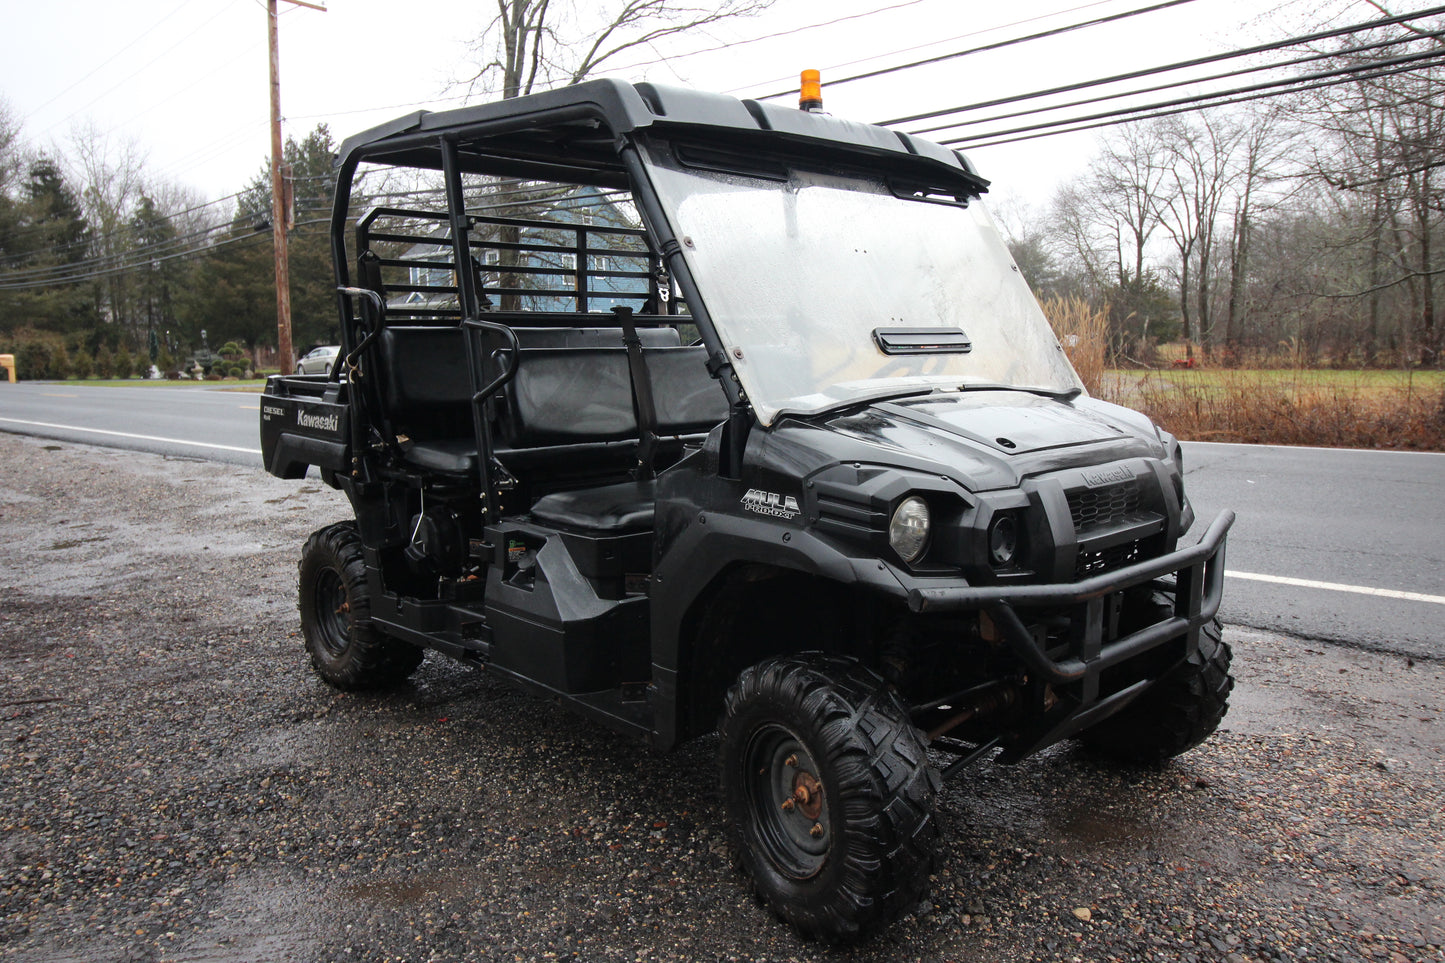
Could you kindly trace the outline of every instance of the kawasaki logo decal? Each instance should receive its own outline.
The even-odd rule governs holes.
[[[787,496],[758,489],[750,489],[741,500],[742,507],[746,510],[765,515],[786,519],[791,519],[800,514],[799,504],[793,496]]]
[[[1095,488],[1111,484],[1133,480],[1134,476],[1133,472],[1123,465],[1118,467],[1086,471],[1082,473],[1083,480],[1088,487]]]
[[[298,409],[296,419],[296,427],[316,429],[333,432],[339,431],[339,413],[319,414],[312,414]]]

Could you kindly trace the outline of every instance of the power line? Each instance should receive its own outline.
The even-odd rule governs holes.
[[[267,236],[264,232],[244,233],[211,243],[193,244],[187,243],[235,226],[227,223],[187,235],[140,247],[116,255],[99,257],[27,272],[14,272],[0,277],[0,290],[25,290],[64,285],[120,276],[161,263],[183,258],[209,254],[221,248],[249,240],[261,240]],[[600,192],[596,197],[564,198],[552,208],[561,211],[574,211],[611,205],[615,198],[630,193],[623,191]],[[471,214],[525,208],[536,202],[524,198],[467,206]],[[393,195],[370,195],[362,201],[368,203],[380,197],[408,195],[442,195],[442,188],[412,192],[398,192]],[[330,223],[329,216],[299,220],[296,229]],[[527,189],[500,192],[492,196],[505,198],[526,195]],[[568,227],[567,223],[559,222],[558,227]]]
[[[1310,43],[1444,13],[1445,6],[1438,6],[1411,13],[1393,16],[1221,53],[1057,87],[955,107],[939,109],[878,122],[883,127],[937,118],[948,115],[1081,90],[1209,64]],[[954,125],[944,125],[923,131],[941,130]]]
[[[42,255],[58,255],[79,248],[90,247],[102,241],[125,239],[133,230],[128,224],[105,234],[90,235],[84,239],[66,244],[55,245],[17,253],[0,258],[0,265],[32,260]],[[251,193],[252,187],[176,212],[157,212],[168,221],[234,200]],[[22,237],[51,229],[55,222],[48,222],[21,227],[13,232],[13,236]],[[334,175],[326,174],[294,178],[293,183],[297,185],[331,180]]]
[[[793,35],[849,21],[865,18],[915,5],[925,0],[904,0],[888,6],[880,7],[857,13],[746,39],[729,42],[688,52],[671,57],[660,57],[616,68],[615,72],[619,73],[662,63],[671,63],[702,54],[726,50],[730,51],[742,46]]]
[[[940,44],[996,31],[1112,3],[1115,0],[1095,0],[1074,7],[918,45],[902,48],[853,61],[828,65],[827,69],[836,69],[936,46]],[[693,51],[673,57],[660,58],[618,69],[627,70],[663,62],[675,63],[695,55],[781,37],[820,27],[829,26],[850,19],[856,19],[910,5],[923,0],[906,0],[906,2],[861,13],[784,31],[779,31],[725,45]],[[428,108],[433,105],[463,102],[470,99],[470,93],[426,100],[342,111],[334,111],[289,117],[291,121],[302,121],[413,108]],[[776,83],[789,78],[778,77],[731,89],[727,93],[735,93],[767,83]]]
[[[159,25],[170,19],[196,0],[182,0],[184,1],[143,31],[129,43],[117,50],[109,57],[76,81],[30,111],[23,119],[29,119],[85,82],[150,35]]]
[[[111,84],[107,90],[60,120],[45,129],[42,134],[48,133],[65,122],[70,120],[111,93],[118,87],[140,74],[179,47],[228,11],[241,0],[233,0],[233,2],[221,8],[194,29],[126,76]]]
[[[1220,80],[1226,80],[1263,71],[1278,70],[1307,63],[1336,59],[1360,53],[1411,43],[1420,38],[1411,36],[1393,38],[1331,52],[1317,53],[1278,63],[1268,63],[1206,76],[1182,80],[1095,97],[968,120],[957,121],[910,131],[915,136],[967,126],[979,125],[1026,116],[1051,113],[1075,107],[1085,107],[1113,100],[1193,86]],[[1445,31],[1438,31],[1425,35],[1434,38],[1445,36]],[[1295,78],[1281,82],[1286,83],[1299,81],[1306,78]],[[1030,99],[1027,95],[1018,99]]]
[[[946,145],[968,144],[973,149],[1021,142],[1061,134],[1074,133],[1258,100],[1317,90],[1349,83],[1357,83],[1420,70],[1426,67],[1445,66],[1445,52],[1432,52],[1413,58],[1421,62],[1398,65],[1388,69],[1380,69],[1378,64],[1357,67],[1356,71],[1377,71],[1334,78],[1294,89],[1270,90],[1205,103],[1234,93],[1222,92],[1190,99],[1185,105],[1132,117],[1124,116],[1135,111],[1152,111],[1165,105],[1154,105],[1113,112],[1096,116],[1106,119],[1096,123],[1086,123],[1090,118],[1079,118],[1010,131],[992,132],[974,137],[962,137],[939,141]],[[1050,129],[1067,124],[1082,124],[1068,129]],[[1004,135],[1015,133],[1022,135],[1010,137]]]
[[[11,283],[0,280],[0,290],[21,290],[70,284],[119,276],[153,263],[160,263],[211,252],[219,248],[248,241],[265,240],[269,237],[265,233],[240,234],[202,247],[147,258],[143,261],[121,267],[95,271],[47,281]],[[296,223],[297,228],[328,223],[328,218],[318,218]]]
[[[832,88],[843,84],[934,64],[978,53],[990,51],[1063,34],[1093,26],[1114,22],[1193,2],[1193,0],[1167,0],[1150,6],[1096,18],[1015,38],[1009,39],[899,65],[882,68],[839,79],[830,79],[827,85]],[[768,99],[787,96],[798,92],[797,86],[785,90],[763,95],[755,99]]]
[[[989,27],[902,48],[881,52],[853,60],[824,65],[822,69],[828,72],[940,46],[949,43],[1046,20],[1092,8],[1111,4],[1115,0],[1093,0],[1072,7]],[[752,88],[791,80],[794,74],[755,82],[723,91],[730,94],[739,94]]]

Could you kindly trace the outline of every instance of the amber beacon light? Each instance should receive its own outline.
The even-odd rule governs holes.
[[[801,71],[799,109],[806,111],[818,111],[822,109],[821,81],[820,72],[814,69]]]

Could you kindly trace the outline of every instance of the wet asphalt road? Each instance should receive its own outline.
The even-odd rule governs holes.
[[[197,383],[185,387],[153,384],[142,387],[102,387],[73,384],[23,382],[0,385],[0,430],[79,443],[95,444],[176,456],[189,456],[238,465],[260,466],[259,429],[259,393],[227,390]]]
[[[307,532],[346,513],[344,501],[316,483],[284,483],[251,469],[0,435],[0,575],[9,591],[0,618],[0,958],[29,961],[648,960],[1391,961],[1445,961],[1445,739],[1440,706],[1445,666],[1229,628],[1239,683],[1225,727],[1209,744],[1154,772],[1103,767],[1064,745],[1013,768],[982,766],[944,789],[947,828],[929,899],[891,929],[858,948],[834,951],[800,941],[749,899],[724,845],[711,739],[660,755],[432,655],[409,686],[389,695],[341,696],[310,675],[296,633],[295,556]]]
[[[1237,624],[1373,650],[1445,658],[1445,453],[1364,451],[1222,444],[1185,443],[1186,489],[1202,520],[1224,507],[1234,508],[1238,518],[1229,538],[1224,620]],[[1288,584],[1261,580],[1280,576],[1295,580]],[[1398,596],[1362,594],[1378,589]]]

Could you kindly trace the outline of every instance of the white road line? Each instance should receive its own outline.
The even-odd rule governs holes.
[[[1266,582],[1292,586],[1345,592],[1403,600],[1426,602],[1445,605],[1445,596],[1327,582],[1270,575],[1226,570],[1226,577]]]
[[[1426,450],[1398,449],[1370,449],[1297,445],[1283,445],[1252,443],[1218,442],[1181,440],[1183,444],[1192,446],[1229,447],[1255,449],[1264,449],[1280,451],[1303,451],[1397,455],[1431,455],[1445,458],[1445,453]]]
[[[240,447],[137,434],[83,427],[30,421],[0,417],[0,422],[12,424],[72,431],[141,440],[259,455],[261,450]]]

